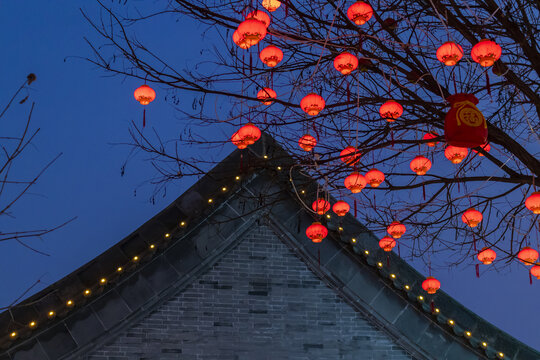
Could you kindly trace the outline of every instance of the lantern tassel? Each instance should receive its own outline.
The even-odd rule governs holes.
[[[249,68],[250,72],[250,75],[252,75],[252,55],[250,52],[250,65],[249,63],[250,70]]]
[[[490,98],[492,97],[491,92],[489,77],[488,71],[485,72],[486,76],[486,86],[488,94],[490,97]]]
[[[357,216],[357,202],[355,198],[354,203],[354,215],[356,219]]]
[[[422,187],[423,193],[423,197],[424,201],[426,200],[426,196],[425,185],[423,182]]]
[[[318,249],[318,264],[320,268],[320,249]]]
[[[476,264],[475,267],[476,273],[476,277],[479,278],[480,276],[479,268],[479,264]]]
[[[532,275],[530,271],[529,272],[529,280],[531,286],[533,284]]]
[[[240,155],[239,170],[240,174],[242,174],[243,166],[243,153],[242,151]]]
[[[476,239],[474,233],[473,234],[473,247],[475,252],[477,252]]]
[[[398,256],[401,257],[400,252],[400,246],[398,241],[397,245],[398,251]]]
[[[435,305],[433,300],[432,299],[430,304],[431,312],[434,313],[435,313]]]
[[[387,267],[390,267],[390,258],[388,254],[386,259],[387,261],[386,260],[387,263]]]
[[[143,112],[143,127],[144,129],[146,123],[146,119],[145,112],[146,114],[146,109],[144,107]]]

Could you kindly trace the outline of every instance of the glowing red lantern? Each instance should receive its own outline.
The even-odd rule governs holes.
[[[370,170],[363,176],[365,177],[367,182],[370,186],[375,188],[379,186],[385,180],[385,176],[384,173],[374,168]]]
[[[340,200],[334,204],[332,208],[335,213],[339,216],[344,216],[348,213],[350,209],[350,205],[347,202]]]
[[[334,66],[337,71],[344,75],[348,75],[358,67],[358,61],[357,57],[347,52],[343,52],[334,59]]]
[[[540,264],[538,263],[536,263],[531,269],[530,271],[531,275],[535,277],[540,280]]]
[[[525,204],[525,206],[531,211],[535,214],[540,214],[540,192],[534,192],[526,199]]]
[[[373,11],[372,7],[368,4],[362,1],[357,1],[348,8],[347,13],[348,18],[352,21],[357,25],[362,25],[366,23],[373,15]]]
[[[502,49],[498,44],[493,41],[484,39],[475,45],[474,45],[471,51],[471,56],[473,60],[481,65],[481,66],[486,67],[492,66],[500,57],[502,53]]]
[[[247,49],[251,46],[250,45],[240,34],[237,30],[233,33],[233,40],[237,46],[238,44],[238,46],[243,49]]]
[[[267,11],[272,12],[276,10],[280,7],[281,3],[279,0],[263,0],[262,3],[262,5]]]
[[[256,44],[266,36],[267,31],[266,27],[264,23],[255,19],[251,18],[243,21],[239,26],[237,30],[242,39],[250,46],[252,46]]]
[[[403,111],[403,107],[397,102],[393,100],[389,100],[384,103],[380,108],[380,113],[381,117],[385,119],[389,122],[393,122],[402,115]]]
[[[331,206],[329,202],[325,200],[320,198],[313,202],[312,207],[312,208],[318,215],[322,215],[329,211]]]
[[[379,241],[379,246],[386,252],[390,252],[396,246],[396,242],[393,238],[386,236]]]
[[[484,151],[489,152],[491,148],[489,143],[487,143],[485,144],[481,146],[480,146]],[[485,156],[482,153],[474,149],[471,149],[480,156]]]
[[[446,42],[439,47],[436,52],[437,59],[442,62],[447,66],[454,66],[463,56],[463,50],[460,45],[450,41]]]
[[[353,193],[357,193],[361,192],[364,187],[366,186],[367,182],[364,176],[358,173],[358,172],[354,172],[345,178],[344,183],[345,187],[351,191]]]
[[[270,16],[265,12],[261,10],[255,10],[247,15],[246,18],[247,19],[253,18],[261,22],[267,27],[270,25],[271,19],[270,21]]]
[[[488,135],[487,123],[483,115],[476,106],[479,102],[475,95],[460,93],[452,95],[447,98],[451,105],[451,108],[445,116],[445,137],[448,144],[460,147],[472,148],[486,144]]]
[[[441,285],[439,281],[435,278],[431,276],[429,276],[423,281],[422,286],[422,288],[429,294],[434,294],[439,290]]]
[[[156,95],[155,91],[150,87],[148,85],[144,84],[145,85],[142,85],[134,91],[134,96],[137,101],[142,105],[147,105],[155,99]]]
[[[275,46],[271,45],[270,45],[266,47],[260,52],[259,59],[265,64],[270,67],[275,67],[283,58],[283,53],[280,49]]]
[[[517,256],[519,260],[527,266],[530,266],[534,264],[537,259],[538,259],[539,255],[537,251],[529,247],[524,247],[518,254]]]
[[[394,221],[387,227],[387,231],[389,235],[396,239],[401,238],[401,236],[405,233],[406,229],[405,225],[404,225],[398,221]]]
[[[276,92],[272,89],[267,87],[262,88],[257,94],[257,99],[261,100],[264,105],[268,105],[272,104],[272,100],[270,99],[275,99],[277,96]]]
[[[477,257],[479,261],[486,265],[488,265],[492,263],[496,258],[496,252],[493,250],[486,247],[485,247],[478,253]]]
[[[238,130],[238,134],[241,140],[248,145],[254,144],[261,136],[261,132],[255,125],[251,123],[247,123],[247,124],[243,126]]]
[[[361,154],[355,147],[351,146],[347,146],[347,147],[343,149],[340,153],[340,159],[346,164],[350,166],[352,166],[359,162],[361,155]]]
[[[315,222],[307,228],[306,233],[307,237],[311,239],[313,243],[319,243],[328,235],[328,231],[326,227],[324,226],[319,222]]]
[[[410,166],[411,170],[417,174],[418,175],[425,175],[430,168],[431,168],[432,164],[430,160],[423,156],[417,156],[411,161]]]
[[[233,135],[232,134],[231,140],[234,145],[238,147],[238,149],[243,149],[247,148],[248,144],[243,141],[240,137],[237,130]]]
[[[304,97],[301,101],[300,106],[304,112],[305,112],[309,115],[314,116],[324,109],[325,105],[324,99],[319,95],[314,93],[310,93]]]
[[[299,146],[305,151],[310,151],[316,146],[317,142],[317,140],[312,136],[308,134],[304,134],[299,140]]]
[[[429,140],[437,138],[439,135],[435,132],[428,132],[430,133],[426,133],[423,137],[423,140]],[[434,147],[437,143],[438,145],[438,141],[433,141],[431,142],[427,142],[427,145],[430,147]]]
[[[445,150],[445,157],[453,163],[456,164],[460,163],[466,157],[468,153],[468,149],[466,148],[459,147],[448,145]]]
[[[483,217],[482,213],[481,212],[474,209],[475,208],[470,208],[463,213],[461,218],[463,222],[469,226],[470,228],[475,227],[482,221]]]

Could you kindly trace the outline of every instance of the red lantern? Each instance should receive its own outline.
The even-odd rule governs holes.
[[[364,176],[358,173],[358,172],[354,172],[345,178],[344,183],[345,187],[351,191],[353,193],[357,193],[361,192],[364,187],[366,186],[367,182]]]
[[[317,144],[317,140],[312,136],[308,134],[304,134],[299,140],[299,145],[303,150],[308,152],[312,150],[316,145]]]
[[[349,212],[350,208],[349,204],[347,202],[340,200],[333,205],[333,210],[339,217],[344,216]]]
[[[314,93],[310,93],[304,97],[301,101],[300,106],[304,112],[305,112],[309,115],[314,116],[324,109],[325,105],[324,99],[319,95]]]
[[[237,30],[239,34],[250,47],[256,44],[265,37],[267,32],[266,27],[264,23],[258,20],[251,18],[252,19],[247,19],[240,23]]]
[[[531,211],[535,214],[540,214],[540,192],[534,192],[526,199],[525,204],[525,206]]]
[[[346,164],[350,166],[352,166],[359,162],[361,155],[361,154],[355,147],[351,146],[347,146],[347,147],[343,149],[340,153],[340,159]]]
[[[435,132],[428,132],[430,133],[426,133],[423,137],[423,140],[429,140],[437,138],[439,135]],[[430,147],[434,147],[437,143],[438,145],[438,141],[433,141],[431,142],[427,142],[427,145]]]
[[[257,99],[261,100],[262,101],[264,105],[268,105],[272,104],[272,100],[270,99],[275,99],[277,96],[276,92],[272,89],[267,87],[262,88],[257,94]]]
[[[248,144],[243,141],[240,137],[237,130],[233,135],[232,134],[231,140],[234,145],[238,147],[238,149],[243,149],[247,148]]]
[[[518,254],[517,256],[519,260],[527,266],[530,266],[534,264],[537,259],[538,259],[539,255],[537,251],[529,247],[524,247]]]
[[[363,176],[365,177],[367,182],[370,186],[375,188],[379,186],[385,180],[385,176],[384,173],[374,168],[370,170]]]
[[[147,105],[155,99],[156,95],[155,91],[150,87],[148,85],[144,84],[145,85],[142,85],[134,91],[134,96],[137,101],[142,105]]]
[[[491,148],[489,143],[487,143],[481,146],[481,147],[484,151],[489,152]],[[482,153],[474,149],[471,149],[480,156],[485,156]]]
[[[531,275],[535,277],[540,280],[540,264],[538,263],[536,263],[531,269],[530,271]]]
[[[482,221],[483,217],[482,213],[478,211],[473,208],[470,208],[463,213],[461,218],[463,222],[472,228],[475,227]]]
[[[311,239],[313,243],[319,243],[328,235],[328,231],[326,227],[324,226],[319,222],[315,222],[307,228],[306,233],[307,237]]]
[[[481,66],[486,67],[492,66],[496,60],[497,61],[500,58],[502,51],[501,47],[493,41],[484,39],[475,45],[474,45],[471,51],[471,56],[473,60],[481,65]]]
[[[248,145],[254,144],[261,136],[261,132],[255,125],[251,123],[247,123],[247,124],[243,126],[238,130],[238,134],[240,138],[244,142]]]
[[[397,102],[393,100],[389,100],[384,103],[380,108],[380,113],[381,117],[385,119],[389,122],[393,122],[402,115],[403,111],[403,107]]]
[[[347,52],[343,52],[334,59],[334,66],[337,71],[344,75],[348,75],[358,67],[358,61],[357,57]]]
[[[438,60],[442,62],[447,66],[454,66],[463,56],[463,50],[460,45],[450,41],[446,42],[437,49],[436,54]]]
[[[410,166],[411,170],[417,174],[418,175],[425,175],[427,171],[431,168],[432,164],[430,160],[423,156],[417,156],[411,161]]]
[[[447,100],[451,103],[451,108],[445,116],[445,137],[448,144],[460,147],[472,148],[486,144],[488,135],[487,123],[483,115],[477,108],[478,100],[474,95],[459,93],[448,97]]]
[[[405,233],[406,229],[405,225],[402,224],[398,221],[394,221],[387,227],[387,231],[389,235],[396,239],[401,238],[401,236]]]
[[[496,252],[493,250],[486,247],[485,247],[478,253],[477,257],[479,261],[486,265],[488,265],[492,263],[496,258]]]
[[[366,23],[373,15],[373,11],[372,7],[368,4],[362,1],[357,1],[348,8],[347,13],[348,18],[352,21],[357,25],[362,25]]]
[[[461,162],[466,157],[468,153],[468,149],[466,148],[458,147],[450,145],[446,147],[445,152],[445,157],[451,161],[452,163],[457,164]]]
[[[262,2],[262,6],[267,10],[270,12],[272,12],[276,10],[280,7],[281,3],[279,0],[263,0]]]
[[[270,45],[266,47],[261,51],[259,56],[261,61],[265,64],[270,67],[275,67],[283,58],[283,53],[280,49],[275,46],[271,45]]]
[[[318,215],[322,215],[329,211],[331,206],[329,202],[323,199],[318,199],[312,203],[312,208]]]
[[[393,238],[386,236],[379,241],[379,246],[386,252],[390,252],[396,246],[396,242]]]
[[[270,16],[265,12],[261,10],[255,10],[247,15],[246,18],[247,19],[253,18],[261,22],[265,25],[266,29],[270,24],[271,20],[270,21]]]
[[[431,276],[429,276],[423,281],[422,286],[422,288],[429,294],[435,294],[440,288],[440,282],[435,278]]]
[[[237,46],[238,45],[240,48],[244,49],[248,49],[250,46],[250,44],[242,37],[238,31],[237,29],[233,34],[233,40]]]

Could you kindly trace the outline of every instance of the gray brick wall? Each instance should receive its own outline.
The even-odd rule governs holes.
[[[355,359],[369,360],[380,359],[402,360],[411,358],[384,333],[373,326],[314,275],[267,227],[261,226],[250,231],[239,245],[227,254],[212,268],[189,287],[162,305],[133,327],[116,336],[107,344],[87,355],[83,359],[93,360],[154,359]]]

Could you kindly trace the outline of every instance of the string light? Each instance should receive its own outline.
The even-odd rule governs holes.
[[[55,317],[56,314],[55,311],[51,310],[52,311],[49,311],[47,316],[49,317],[47,318],[51,318],[51,319]]]
[[[10,337],[12,338],[16,338],[17,336],[17,332],[14,331],[10,333]]]
[[[500,359],[504,358],[504,353],[500,352],[498,354],[499,358],[502,358]]]
[[[213,201],[214,200],[210,198],[209,200],[208,198],[208,203],[212,203]]]
[[[485,342],[482,342],[481,344],[483,348],[487,348],[488,345],[487,342],[483,341]]]
[[[34,321],[32,321],[28,324],[29,328],[33,328],[37,326],[37,323]]]
[[[440,309],[439,308],[435,308],[434,311],[436,313],[440,313]]]
[[[266,155],[263,156],[264,159],[268,159],[268,156]]]
[[[367,250],[365,250],[364,253],[367,257],[369,255],[369,251]]]
[[[420,296],[419,294],[418,299],[421,303],[424,299],[425,298],[421,295]]]
[[[100,280],[100,284],[103,285],[105,285],[107,282],[106,278],[101,278]]]
[[[390,274],[390,277],[393,279],[397,278],[396,277],[396,275],[394,274]]]
[[[134,256],[133,259],[134,262],[136,262],[140,259],[139,258],[138,256]]]
[[[351,241],[354,245],[357,241],[357,239],[356,238],[352,238]]]
[[[470,338],[472,335],[473,334],[469,331],[465,331],[465,337]]]
[[[164,238],[169,238],[170,236],[169,232],[168,234],[167,232],[164,236],[166,237]]]
[[[278,171],[282,170],[282,167],[281,166],[277,166],[277,170],[280,170]]]
[[[235,179],[236,181],[240,180],[240,176],[236,176]]]
[[[450,319],[449,318],[448,323],[450,326],[454,326],[455,324],[454,320]]]
[[[383,263],[382,262],[378,262],[377,264],[379,268],[382,268],[383,267]]]
[[[181,221],[180,223],[180,227],[184,227],[186,224],[186,222],[185,221]]]
[[[410,286],[409,285],[405,285],[404,287],[406,291],[409,291],[410,290]]]
[[[67,306],[70,307],[74,306],[74,302],[72,300],[68,300],[66,303]]]
[[[222,187],[222,192],[226,192],[227,191],[227,187]]]
[[[331,217],[328,213],[326,216],[329,220]]]
[[[301,190],[301,193],[304,194],[305,194],[305,190]]]
[[[116,271],[119,273],[120,273],[124,270],[123,269],[122,267],[118,267]]]
[[[338,231],[341,231],[339,232],[343,231],[343,227],[339,226],[341,227],[338,227]]]
[[[90,289],[86,289],[84,292],[84,296],[87,297],[91,295],[91,291]]]

